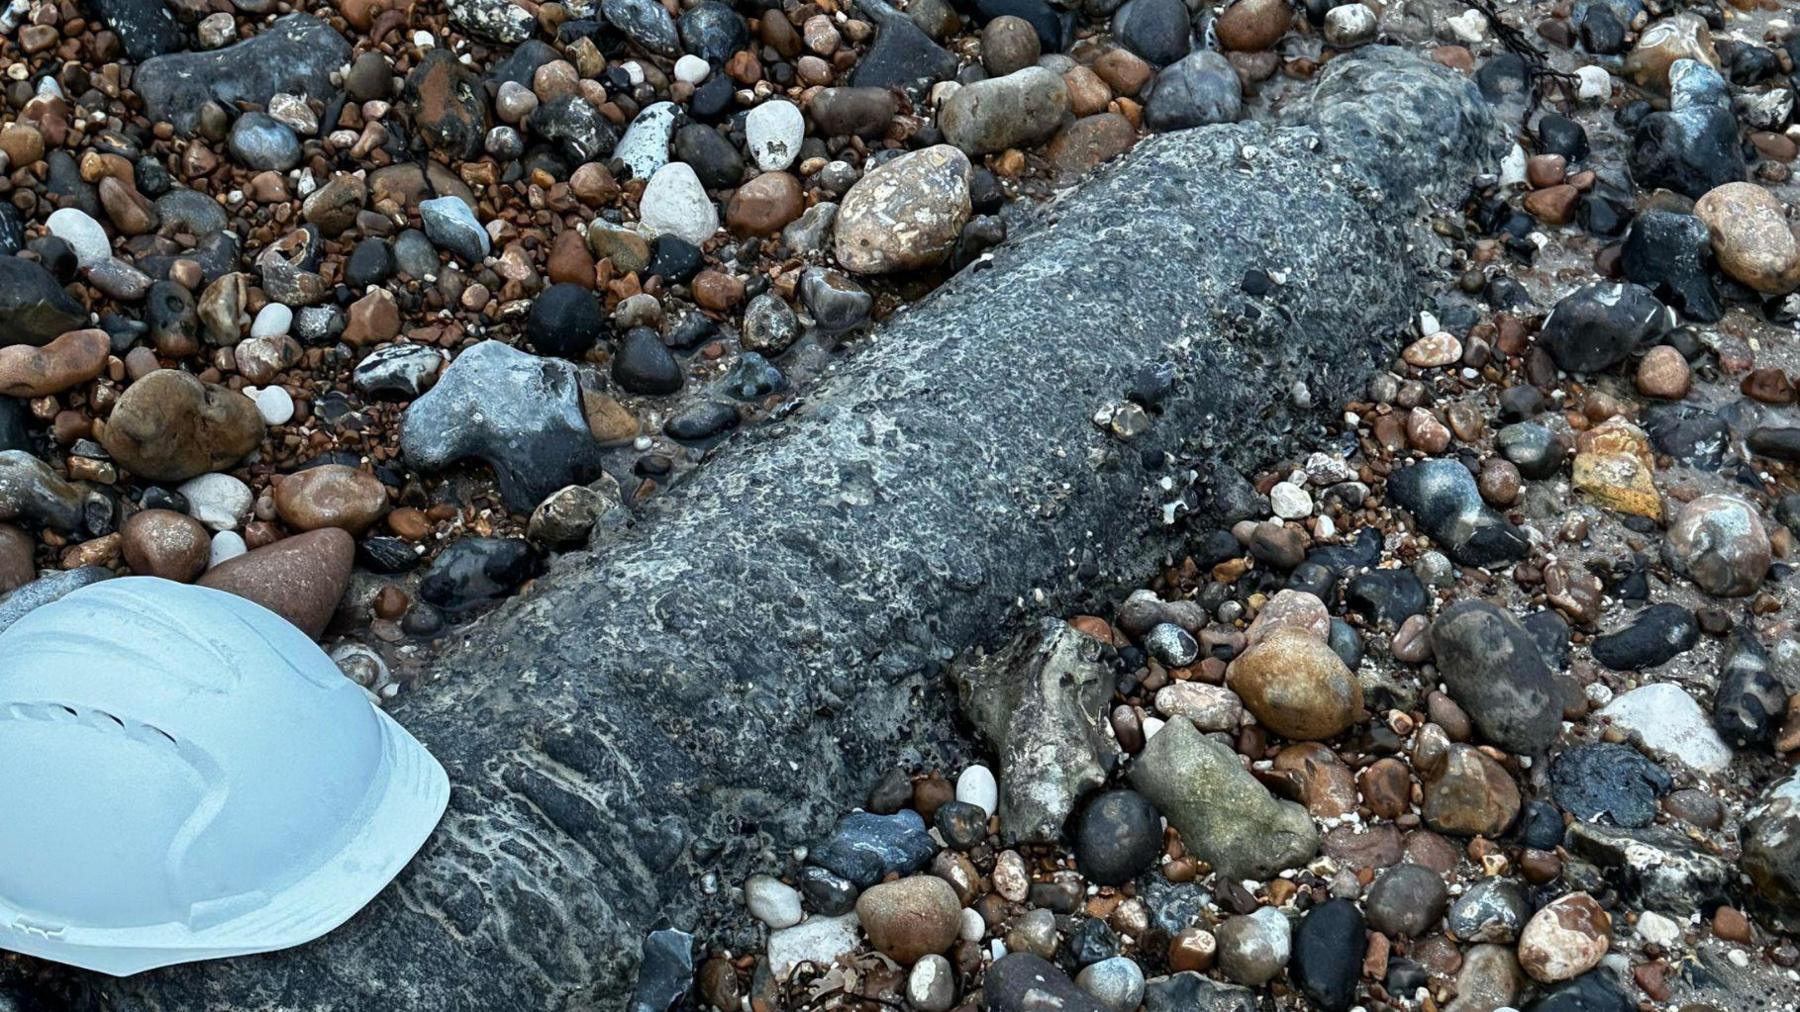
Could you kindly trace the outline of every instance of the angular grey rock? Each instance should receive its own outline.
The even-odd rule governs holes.
[[[959,66],[958,59],[927,36],[909,16],[880,0],[856,0],[856,6],[878,25],[875,42],[857,63],[851,77],[851,85],[859,87],[892,88],[917,93],[936,81],[948,79],[955,75]]]
[[[78,530],[82,526],[84,495],[81,490],[63,479],[45,462],[22,450],[0,451],[0,521],[22,520],[66,533]]]
[[[680,54],[680,44],[674,19],[662,5],[654,0],[602,0],[601,11],[605,19],[634,42],[648,50],[667,56]]]
[[[16,344],[42,346],[69,330],[78,328],[88,317],[80,302],[71,297],[47,270],[35,262],[8,255],[0,256],[0,347]]]
[[[493,467],[505,500],[515,510],[529,512],[548,495],[569,484],[583,484],[600,474],[601,450],[587,422],[579,380],[574,366],[565,360],[536,357],[492,340],[477,344],[456,358],[429,392],[409,405],[402,418],[401,445],[407,461],[420,469],[435,470],[467,457],[478,457]]]
[[[1429,636],[1437,669],[1451,696],[1464,708],[1486,738],[1512,752],[1541,756],[1560,733],[1561,704],[1553,676],[1526,629],[1506,612],[1486,601],[1471,599],[1451,604],[1431,625]]]
[[[1148,980],[1145,991],[1145,1012],[1257,1012],[1256,993],[1250,989],[1213,980],[1197,972],[1187,971],[1180,973]]]
[[[490,250],[490,237],[467,203],[455,196],[446,195],[422,201],[419,206],[424,232],[434,244],[450,252],[470,264],[479,264]]]
[[[1057,619],[1046,619],[1018,637],[1002,651],[956,669],[953,674],[966,715],[999,755],[1001,833],[1006,841],[1053,842],[1061,838],[1065,824],[1078,799],[1101,786],[1120,753],[1109,732],[1105,709],[1112,692],[1112,675],[1099,659],[1100,643]]]
[[[1760,921],[1773,929],[1786,932],[1800,931],[1800,847],[1794,844],[1800,837],[1800,774],[1791,773],[1775,783],[1759,798],[1755,807],[1748,813],[1740,834],[1741,853],[1740,866],[1755,887],[1747,891],[1752,901],[1752,909]]]
[[[1236,753],[1220,742],[1201,734],[1186,718],[1174,717],[1148,741],[1130,771],[1131,783],[1150,799],[1180,833],[1185,849],[1210,863],[1218,874],[1229,879],[1265,879],[1282,870],[1303,864],[1316,854],[1321,840],[1311,816],[1298,803],[1277,799],[1239,763]]]
[[[1736,871],[1727,860],[1699,849],[1678,831],[1658,826],[1631,829],[1580,821],[1569,826],[1564,843],[1571,853],[1598,866],[1635,905],[1681,918],[1729,899],[1737,879]]]
[[[1296,119],[1295,131],[1248,124],[1153,137],[1058,205],[1056,219],[1017,229],[979,271],[962,271],[814,387],[799,409],[739,437],[694,475],[641,506],[633,527],[586,554],[565,555],[523,595],[464,629],[434,662],[435,679],[394,701],[391,712],[444,763],[455,786],[445,823],[393,885],[347,925],[306,947],[260,957],[180,966],[118,980],[71,973],[61,978],[79,1006],[166,1010],[208,1007],[323,1010],[623,1006],[644,934],[660,917],[742,921],[742,904],[694,888],[701,873],[739,882],[775,852],[810,843],[888,768],[962,765],[942,665],[974,645],[998,643],[1024,602],[1058,615],[1102,586],[1137,586],[1174,546],[1144,499],[1162,475],[1091,422],[1101,391],[1125,391],[1144,363],[1168,359],[1177,378],[1155,424],[1203,459],[1243,470],[1293,450],[1292,432],[1315,430],[1387,363],[1420,297],[1419,197],[1461,199],[1470,176],[1495,166],[1501,151],[1475,88],[1453,72],[1380,46],[1328,62],[1316,87],[1360,107],[1355,121],[1382,127],[1376,138]],[[1279,313],[1243,313],[1245,271],[1274,266],[1287,274]],[[1393,86],[1369,92],[1345,83],[1364,60],[1382,63]],[[1169,319],[1193,321],[1184,341],[1169,331]]]
[[[1526,534],[1482,500],[1475,478],[1460,461],[1448,459],[1428,459],[1393,471],[1387,481],[1387,497],[1410,514],[1418,528],[1432,538],[1452,559],[1465,565],[1491,567],[1523,558],[1530,548]]]
[[[1145,110],[1146,121],[1157,130],[1172,130],[1237,121],[1242,112],[1242,86],[1235,70],[1229,61],[1219,52],[1204,48],[1195,51],[1160,71],[1155,79]]]
[[[351,45],[326,23],[307,13],[286,15],[256,35],[220,50],[162,55],[144,62],[133,75],[133,86],[145,103],[146,114],[153,120],[170,121],[183,135],[192,131],[201,105],[211,99],[231,110],[240,101],[264,107],[276,93],[291,93],[328,103],[336,93],[330,76],[349,60]]]
[[[87,566],[71,570],[52,573],[17,588],[8,594],[0,597],[0,633],[4,631],[30,611],[54,601],[80,588],[113,577],[112,572],[100,566]],[[5,974],[0,971],[0,984],[5,984]],[[6,993],[0,989],[0,997]]]

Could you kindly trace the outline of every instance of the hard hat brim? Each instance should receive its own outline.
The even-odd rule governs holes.
[[[265,902],[200,928],[182,922],[114,929],[71,925],[50,931],[28,925],[32,919],[0,898],[0,948],[116,976],[127,976],[167,965],[281,950],[310,942],[341,926],[375,898],[408,864],[431,835],[448,806],[449,782],[443,767],[408,731],[377,707],[376,712],[383,741],[382,780],[361,827],[340,851],[315,870],[277,892]]]

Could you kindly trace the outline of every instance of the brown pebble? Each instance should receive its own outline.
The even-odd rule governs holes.
[[[210,558],[210,538],[204,526],[192,517],[166,509],[149,509],[133,514],[121,527],[123,557],[133,573],[186,583],[192,581],[204,571]]]

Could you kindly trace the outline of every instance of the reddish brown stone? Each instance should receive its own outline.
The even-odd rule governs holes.
[[[254,602],[277,613],[316,640],[325,629],[349,585],[356,543],[348,533],[338,528],[327,528],[287,538],[224,562],[205,573],[198,582],[202,586],[229,592]]]
[[[805,211],[805,198],[799,181],[788,172],[765,172],[737,188],[727,206],[726,223],[733,233],[744,236],[776,234]]]

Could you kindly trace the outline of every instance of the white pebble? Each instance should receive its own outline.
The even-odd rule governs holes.
[[[1606,101],[1612,95],[1612,77],[1609,71],[1603,67],[1592,65],[1584,65],[1576,70],[1578,81],[1578,97],[1580,101],[1588,103],[1597,103]]]
[[[656,234],[671,233],[695,245],[703,244],[720,227],[717,209],[692,168],[683,162],[671,162],[656,170],[644,189],[639,206],[640,219],[645,228]]]
[[[710,65],[705,59],[693,54],[685,54],[677,60],[674,66],[674,72],[677,80],[696,85],[705,81],[710,72]]]
[[[250,513],[255,499],[250,488],[237,478],[221,473],[212,473],[199,476],[180,485],[178,490],[189,502],[189,514],[209,529],[216,531],[234,531]]]
[[[77,208],[69,207],[59,209],[51,213],[46,220],[45,224],[51,234],[62,239],[71,247],[79,265],[84,267],[112,256],[110,242],[103,227],[89,215]]]
[[[250,334],[251,338],[284,336],[289,333],[293,320],[293,310],[282,303],[270,301],[258,312],[252,324]]]
[[[1514,144],[1511,151],[1503,158],[1500,167],[1499,180],[1502,187],[1523,186],[1527,181],[1527,154],[1520,145]]]
[[[977,764],[966,768],[959,777],[956,786],[956,800],[981,807],[991,817],[997,811],[998,799],[997,783],[993,773],[985,765]]]
[[[805,119],[797,106],[785,100],[770,100],[752,109],[745,119],[746,149],[762,171],[778,171],[786,169],[797,157],[805,131]]]
[[[242,555],[248,551],[244,538],[232,531],[219,531],[211,540],[209,568],[218,566],[222,563]]]
[[[960,939],[971,942],[978,942],[985,936],[987,928],[985,921],[977,911],[969,907],[964,907],[961,912]]]
[[[1304,489],[1290,481],[1283,481],[1274,485],[1270,492],[1271,506],[1276,516],[1290,520],[1303,518],[1310,515],[1313,509],[1313,503],[1311,497]]]
[[[798,925],[770,933],[766,949],[771,972],[778,979],[785,979],[800,963],[809,962],[828,967],[839,958],[855,950],[858,943],[858,916],[852,912],[838,917],[815,916]]]
[[[1471,44],[1478,43],[1484,38],[1487,27],[1487,18],[1479,11],[1472,8],[1459,15],[1447,19],[1452,32],[1462,41]]]
[[[746,881],[744,889],[747,907],[751,915],[773,929],[787,928],[799,923],[803,915],[800,895],[797,890],[768,875],[753,875]]]
[[[1679,924],[1667,917],[1652,911],[1642,911],[1635,927],[1639,936],[1666,949],[1672,949],[1679,945],[1682,935],[1682,930]]]
[[[282,425],[292,420],[295,412],[295,405],[291,396],[282,387],[274,386],[256,392],[254,399],[258,410],[267,425]]]

